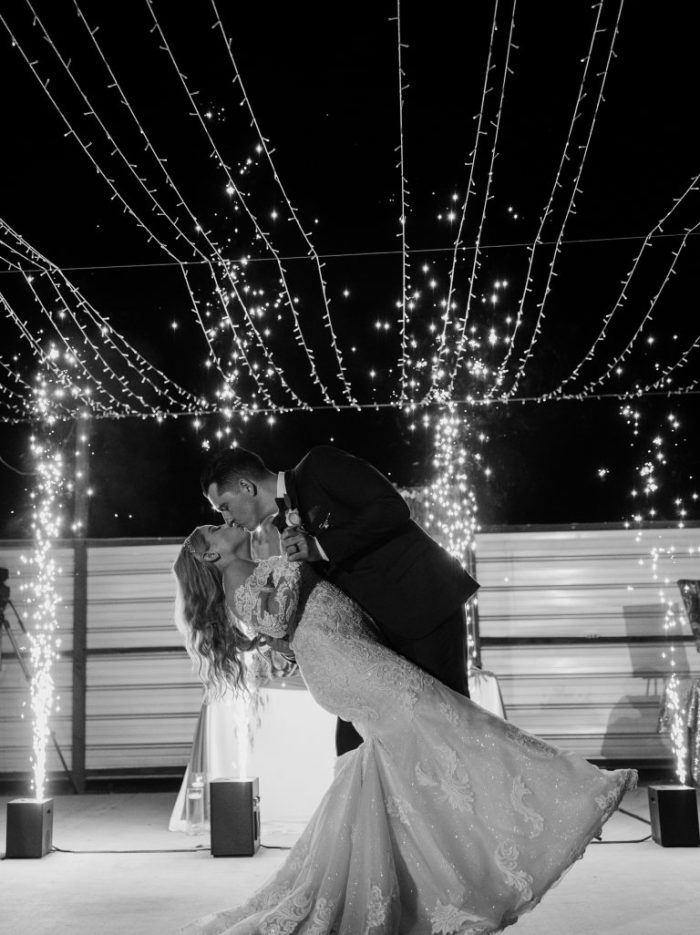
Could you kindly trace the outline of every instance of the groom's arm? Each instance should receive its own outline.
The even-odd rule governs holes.
[[[317,481],[331,498],[341,502],[351,514],[336,525],[331,517],[330,528],[318,530],[315,536],[331,563],[340,563],[391,537],[405,527],[411,516],[406,503],[388,479],[369,463],[336,448],[321,446],[310,451],[308,467],[316,476]]]

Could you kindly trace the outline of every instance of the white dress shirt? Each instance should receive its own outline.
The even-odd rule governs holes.
[[[284,472],[278,472],[277,483],[277,499],[284,499],[287,503],[287,492]],[[328,557],[317,538],[310,535],[310,538],[314,541],[321,556],[325,561],[329,561]]]

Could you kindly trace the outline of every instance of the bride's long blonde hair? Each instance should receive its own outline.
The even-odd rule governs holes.
[[[257,639],[248,637],[237,627],[227,608],[221,574],[214,564],[203,559],[209,547],[205,537],[198,528],[185,541],[172,568],[176,581],[175,624],[185,639],[185,648],[194,662],[198,676],[205,685],[207,699],[219,698],[228,690],[247,692],[246,667],[241,654],[257,647]]]

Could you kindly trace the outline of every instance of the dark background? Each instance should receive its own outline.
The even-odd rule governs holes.
[[[396,302],[401,296],[400,192],[395,4],[221,3],[218,7],[255,115],[272,148],[280,177],[319,253],[329,256],[325,269],[334,327],[358,401],[384,403],[396,398],[399,333]],[[0,216],[49,257],[144,356],[187,389],[212,401],[218,385],[178,267],[169,258],[120,207],[58,115],[12,42],[8,28],[36,66],[68,119],[129,202],[183,261],[194,256],[155,213],[90,116],[23,2],[0,4],[6,24],[0,31],[4,143]],[[697,39],[700,13],[693,5],[673,0],[661,8],[627,2],[594,134],[537,343],[516,396],[533,397],[553,389],[585,354],[614,304],[638,251],[643,237],[672,206],[700,167],[695,139]],[[676,519],[679,496],[693,519],[700,421],[696,396],[646,397],[632,403],[641,416],[636,436],[613,398],[500,404],[464,409],[490,475],[471,465],[482,524],[623,521],[640,506],[630,495],[649,449],[665,451],[658,493],[643,507],[656,509],[655,519]],[[482,337],[517,312],[531,245],[562,154],[597,8],[585,2],[520,2],[489,205],[472,319]],[[492,3],[402,3],[405,78],[404,145],[409,207],[410,288],[422,292],[410,322],[420,358],[429,358],[434,345],[428,325],[440,320],[426,283],[434,277],[445,295],[457,225],[444,217],[464,197],[493,13]],[[146,0],[80,4],[123,88],[191,208],[228,257],[251,257],[245,280],[270,298],[278,291],[276,268],[225,190],[227,183],[156,34]],[[179,535],[211,516],[196,484],[205,442],[216,448],[221,417],[207,416],[196,430],[192,418],[91,420],[92,537]],[[255,153],[256,140],[208,1],[184,5],[154,2],[153,8],[208,120],[221,152],[282,256],[303,256],[307,249],[291,223],[268,167]],[[233,438],[261,453],[272,469],[292,465],[313,444],[332,442],[374,462],[400,486],[423,484],[431,477],[434,428],[390,408],[302,412],[232,422]],[[193,232],[106,75],[72,2],[39,0],[33,6],[120,147],[187,229]],[[618,393],[653,381],[700,332],[696,293],[698,238],[691,235],[622,376],[601,384],[600,393]],[[645,251],[627,298],[575,389],[600,376],[632,337],[663,281],[681,238],[669,236]],[[4,423],[0,433],[0,537],[30,535],[29,484],[28,426]],[[312,263],[292,259],[285,263],[323,379],[335,401],[343,399]],[[588,92],[543,241],[556,238],[586,135],[618,3],[605,2]],[[313,405],[323,403],[286,317],[269,308],[270,346],[296,392]],[[530,341],[552,251],[541,248],[512,362],[517,363]],[[485,129],[492,134],[512,7],[500,5]],[[481,142],[463,243],[473,244],[478,230],[492,137]],[[22,319],[37,322],[39,314],[17,273],[2,272],[0,288]],[[10,320],[2,321],[2,357],[20,353],[27,378],[35,362]],[[695,192],[662,230],[677,235],[700,220]],[[463,252],[458,266],[456,299],[465,301],[473,254]],[[192,267],[192,286],[203,303],[213,292],[203,267]],[[456,388],[458,398],[483,392],[483,384],[463,374]],[[698,377],[696,351],[674,383],[686,386]],[[503,278],[509,283],[496,307],[481,302]],[[252,401],[252,382],[240,378],[241,401]],[[496,365],[503,352],[501,344],[483,358]],[[69,423],[58,430],[68,447],[73,442]],[[668,432],[670,412],[681,422],[678,431]],[[278,404],[284,397],[276,383],[270,390]]]

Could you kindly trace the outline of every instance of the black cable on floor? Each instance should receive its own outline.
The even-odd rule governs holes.
[[[191,848],[156,849],[130,850],[82,850],[66,849],[53,845],[50,851],[55,852],[71,854],[145,854],[168,853],[187,853],[208,851],[210,848],[205,845],[202,845]],[[261,844],[260,848],[269,849],[283,850],[287,851],[293,849],[289,846],[283,846],[267,845]]]
[[[616,810],[651,826],[651,821],[635,813],[626,810],[622,808],[619,808]]]
[[[640,839],[627,839],[603,841],[601,835],[597,835],[594,840],[591,841],[592,844],[633,844],[646,842],[651,839],[652,835],[648,835]],[[636,819],[650,826],[651,822],[647,819],[635,813],[629,811],[622,808],[618,807],[617,811]]]
[[[78,850],[66,849],[55,846],[52,847],[52,852],[57,852],[71,854],[144,854],[167,853],[184,853],[201,852],[209,849],[203,845],[192,848],[152,849],[138,850]]]
[[[651,839],[652,835],[648,835],[645,837],[640,839],[636,839],[614,840],[610,841],[594,840],[589,843],[593,844],[603,845],[610,844],[631,844],[642,843],[647,841]]]

